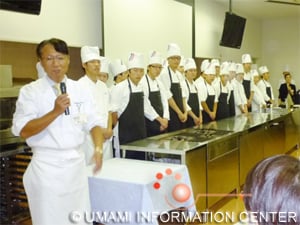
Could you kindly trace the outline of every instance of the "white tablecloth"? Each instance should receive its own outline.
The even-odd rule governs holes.
[[[157,215],[179,207],[187,207],[190,212],[195,212],[194,200],[188,171],[185,165],[180,165],[127,159],[114,158],[105,161],[101,170],[97,175],[92,175],[92,166],[88,166],[90,196],[93,213],[95,213],[95,220],[107,224],[157,224]],[[172,191],[177,184],[183,184],[190,192],[189,198],[180,202],[176,201]],[[160,179],[156,178],[158,173],[164,176]],[[159,188],[154,187],[155,182],[159,184]]]

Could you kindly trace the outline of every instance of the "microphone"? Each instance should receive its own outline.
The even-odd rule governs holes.
[[[66,94],[66,84],[63,82],[61,82],[60,85],[61,92],[62,94]],[[65,115],[69,115],[70,114],[68,106],[65,110]]]

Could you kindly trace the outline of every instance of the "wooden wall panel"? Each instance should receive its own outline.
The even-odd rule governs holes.
[[[38,59],[35,52],[37,43],[26,43],[16,42],[0,41],[0,64],[8,65],[12,65],[12,71],[14,80],[28,80],[28,81],[37,79],[36,63]],[[69,49],[71,60],[70,67],[68,73],[68,77],[76,80],[80,78],[84,74],[84,70],[82,69],[80,55],[80,48],[76,47],[70,47]]]

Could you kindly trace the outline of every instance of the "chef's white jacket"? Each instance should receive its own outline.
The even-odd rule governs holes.
[[[197,87],[200,93],[200,102],[205,102],[207,99],[208,95],[212,95],[216,96],[214,98],[214,102],[217,103],[218,101],[218,97],[214,88],[212,84],[208,84],[205,80],[203,83],[199,83],[199,86]]]
[[[111,112],[117,112],[119,118],[125,110],[129,102],[130,96],[130,91],[128,81],[129,80],[131,87],[133,93],[140,92],[144,93],[142,92],[144,91],[143,86],[140,81],[138,85],[136,85],[128,79],[130,78],[127,79],[119,83],[112,88],[111,95]],[[158,117],[158,115],[153,108],[150,103],[149,99],[144,97],[144,113],[145,117],[152,121],[156,118]]]
[[[197,93],[198,98],[199,102],[199,106],[200,108],[198,109],[203,110],[200,99],[200,92],[196,85],[194,81],[191,83],[187,80],[186,83],[188,84],[190,91],[190,93]],[[190,94],[188,94],[187,101],[189,101],[189,98]]]
[[[253,112],[260,112],[261,107],[262,105],[266,105],[266,103],[264,99],[263,93],[260,90],[257,85],[255,85],[253,86],[254,92],[253,99],[251,103],[252,111]]]
[[[242,113],[239,106],[247,104],[247,99],[246,97],[244,88],[241,82],[240,82],[235,79],[233,79],[231,83],[234,91],[235,110],[236,115],[238,115],[242,114]]]
[[[41,132],[26,139],[27,144],[31,147],[36,148],[45,148],[62,150],[65,149],[72,149],[77,148],[83,143],[85,135],[84,134],[96,125],[101,126],[100,119],[95,112],[90,91],[86,90],[84,94],[81,85],[78,85],[78,82],[65,77],[64,81],[67,87],[67,91],[71,104],[69,108],[70,115],[65,115],[64,113],[59,116]],[[14,115],[13,122],[12,131],[14,135],[19,136],[20,132],[27,123],[32,120],[41,117],[54,109],[54,102],[57,97],[54,87],[53,87],[55,83],[47,76],[43,77],[22,87],[18,96],[16,111]]]
[[[165,87],[160,80],[156,79],[153,80],[147,73],[141,80],[140,82],[143,87],[144,95],[144,97],[149,99],[149,90],[148,83],[149,81],[149,84],[151,92],[158,91],[160,91],[161,98],[163,109],[163,118],[169,119],[169,112],[168,99],[172,97],[172,95]],[[160,116],[156,113],[156,112],[154,108],[151,106],[157,115],[156,117]],[[148,78],[148,82],[147,81],[146,77]]]
[[[231,89],[229,82],[228,81],[224,87],[223,84],[222,84],[220,79],[219,82],[214,83],[213,86],[215,90],[217,98],[219,99],[221,93],[225,93],[229,94],[227,96],[227,103],[229,102],[231,91],[230,93]]]
[[[264,97],[264,100],[267,101],[274,100],[273,89],[270,83],[267,81],[263,79],[262,79],[258,82],[257,86],[260,90]],[[267,93],[267,88],[269,87],[271,91],[271,98],[269,97]]]

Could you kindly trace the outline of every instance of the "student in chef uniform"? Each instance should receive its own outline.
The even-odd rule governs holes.
[[[114,77],[113,79],[114,83],[110,88],[110,93],[112,93],[116,85],[117,84],[127,79],[128,77],[128,71],[127,67],[123,62],[121,59],[116,59],[110,63],[110,70],[111,70]],[[113,141],[112,139],[113,145],[113,156],[119,158],[121,157],[120,152],[120,148],[118,136],[118,123],[114,125],[113,130]]]
[[[234,94],[235,108],[235,114],[237,115],[244,114],[248,113],[247,99],[245,93],[244,87],[242,83],[243,83],[244,72],[243,65],[238,63],[236,65],[236,76],[232,83],[233,85]]]
[[[252,108],[252,112],[260,112],[261,110],[266,108],[266,103],[264,99],[263,93],[261,91],[258,87],[257,84],[259,83],[260,79],[260,78],[259,74],[257,70],[251,70],[252,79],[254,84],[253,89],[254,93],[251,108]]]
[[[211,63],[210,63],[206,69],[204,71],[205,77],[205,81],[201,84],[199,85],[200,97],[201,104],[203,109],[202,113],[203,119],[203,123],[207,123],[215,120],[216,119],[216,115],[218,100],[215,90],[212,84],[215,77],[215,65]]]
[[[53,38],[39,43],[36,50],[38,58],[44,68],[47,75],[22,87],[16,105],[16,110],[14,114],[12,131],[16,136],[20,136],[25,139],[27,143],[31,148],[33,155],[23,177],[24,186],[28,200],[32,223],[34,225],[51,225],[55,224],[68,225],[74,224],[70,219],[70,213],[74,211],[83,212],[89,212],[90,208],[88,182],[85,165],[84,154],[81,148],[85,136],[84,130],[88,130],[92,133],[94,146],[93,158],[96,164],[94,168],[94,172],[99,171],[102,164],[102,147],[103,137],[98,118],[93,106],[91,96],[88,90],[83,91],[81,85],[77,82],[70,79],[66,76],[70,61],[67,43],[62,40]],[[57,88],[60,82],[65,82],[67,94],[60,94]],[[76,224],[85,224],[83,219]]]
[[[92,93],[94,105],[96,111],[101,119],[101,123],[102,131],[104,135],[105,139],[103,146],[103,159],[108,159],[112,158],[111,140],[112,134],[112,125],[111,116],[109,110],[109,91],[106,85],[102,81],[98,79],[101,65],[101,57],[99,54],[99,48],[96,46],[83,46],[81,49],[81,56],[82,66],[85,71],[85,75],[77,81],[84,87],[84,90],[90,90]],[[89,164],[91,163],[91,157],[93,153],[93,147],[92,136],[87,132],[86,139],[83,145],[83,149],[85,150],[86,158],[86,163]]]
[[[105,57],[101,57],[100,59],[101,63],[100,72],[98,76],[98,79],[103,82],[107,85],[107,82],[109,78],[109,59]]]
[[[270,105],[275,103],[275,97],[274,99],[273,89],[269,81],[270,76],[268,68],[266,66],[262,66],[260,67],[259,68],[259,72],[262,77],[262,78],[258,83],[257,85],[261,92],[263,93],[264,99],[267,105],[270,106]]]
[[[127,67],[123,62],[121,59],[116,59],[110,63],[110,70],[111,70],[114,77],[113,80],[114,80],[114,84],[117,84],[128,78],[128,71]]]
[[[205,76],[204,72],[206,68],[207,68],[210,63],[208,59],[206,59],[201,62],[200,71],[200,76],[195,80],[195,84],[198,88],[200,84],[203,83],[204,83],[204,78]]]
[[[186,124],[187,127],[191,127],[200,125],[203,121],[202,120],[202,107],[200,103],[199,97],[199,93],[198,89],[195,84],[194,79],[196,78],[197,74],[197,67],[195,62],[193,58],[186,58],[184,67],[185,73],[185,78],[186,76],[185,82],[188,92],[187,102],[191,109],[191,110],[188,111],[188,118]]]
[[[236,64],[234,62],[230,62],[228,66],[229,78],[228,82],[230,94],[229,101],[229,115],[230,117],[235,116],[235,107],[234,90],[234,86],[233,81],[236,76]]]
[[[156,51],[151,51],[149,55],[149,60],[147,68],[147,72],[140,81],[143,86],[144,92],[144,98],[149,99],[154,114],[156,114],[156,119],[152,121],[146,118],[147,137],[149,137],[160,134],[166,131],[168,126],[169,114],[168,99],[173,96],[169,93],[163,85],[160,80],[156,79],[159,76],[162,69],[162,58],[160,53]]]
[[[169,120],[168,131],[174,131],[185,128],[185,123],[187,119],[187,115],[188,107],[186,102],[187,92],[183,85],[183,77],[179,71],[177,70],[181,59],[181,55],[179,46],[173,42],[168,45],[167,53],[168,67],[161,72],[160,78],[162,82],[168,90],[172,93],[172,98],[168,99],[169,104],[170,122]]]
[[[220,61],[217,59],[213,59],[212,58],[211,63],[215,65],[216,75],[214,80],[213,81],[213,85],[217,84],[218,83],[219,85],[220,79]]]
[[[253,91],[253,82],[251,79],[251,70],[252,60],[250,54],[243,54],[242,57],[242,62],[244,70],[243,84],[247,100],[248,111],[251,111],[251,104],[253,97],[254,92]]]
[[[118,123],[118,128],[119,141],[120,145],[126,144],[126,143],[145,138],[147,136],[146,132],[145,117],[152,121],[156,118],[157,114],[153,114],[153,111],[150,103],[148,99],[144,97],[143,86],[140,81],[144,75],[144,66],[143,55],[139,53],[133,52],[129,54],[128,64],[129,74],[129,78],[116,85],[111,93],[111,106],[113,113],[113,124]],[[126,152],[125,158],[141,159],[144,160],[145,158],[145,152],[127,151]]]
[[[218,96],[218,106],[216,115],[216,119],[218,120],[226,118],[230,116],[230,111],[229,102],[231,91],[230,93],[230,88],[228,83],[229,77],[229,64],[228,62],[224,62],[221,64],[220,73],[220,80],[219,82],[214,84],[213,86],[214,86],[216,93],[217,98]]]

